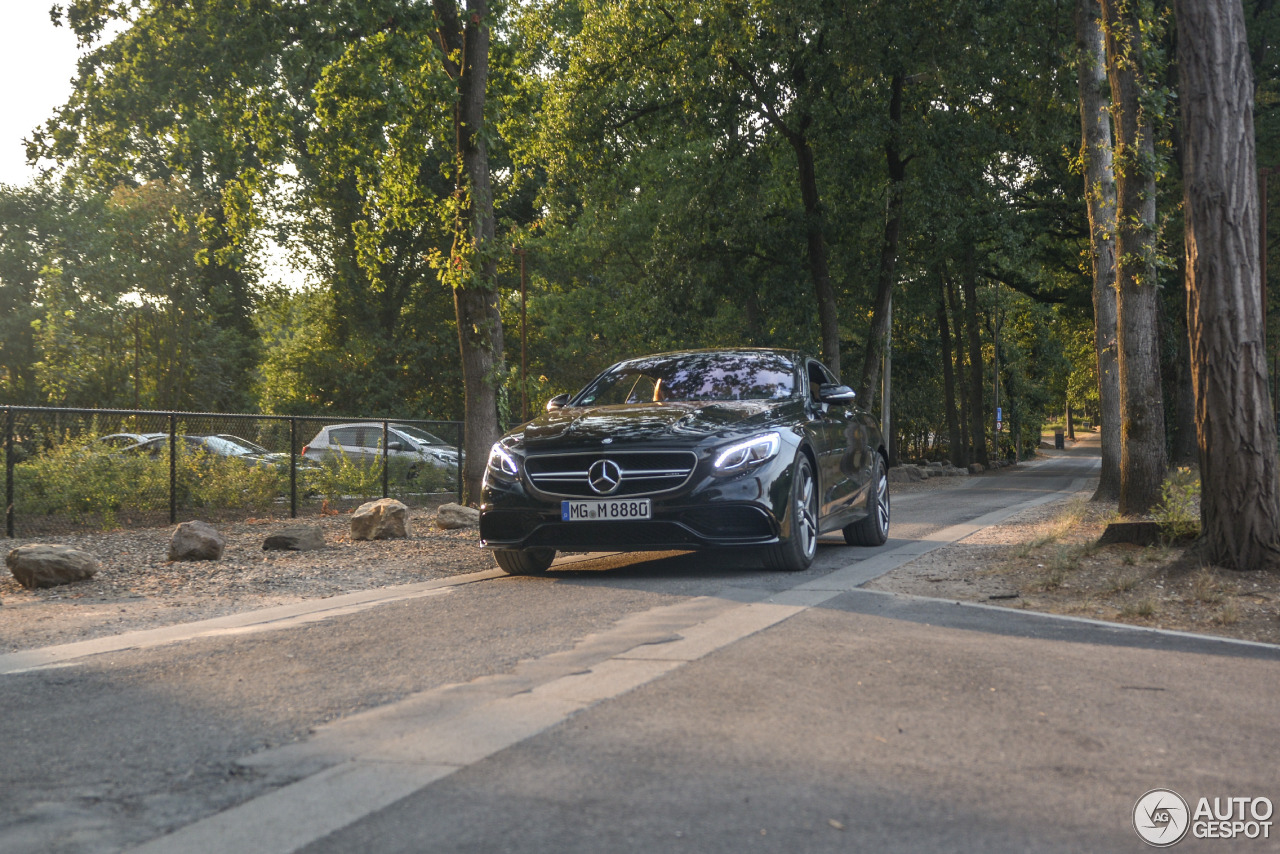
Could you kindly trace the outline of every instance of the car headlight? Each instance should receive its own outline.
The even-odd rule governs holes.
[[[719,453],[714,462],[714,468],[717,472],[728,473],[743,470],[770,460],[779,452],[781,445],[780,433],[772,432],[730,446]]]
[[[519,473],[519,467],[516,458],[503,447],[501,443],[495,443],[492,447],[488,461],[488,469],[514,477]]]

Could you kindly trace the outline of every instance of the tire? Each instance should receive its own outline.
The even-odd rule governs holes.
[[[863,519],[845,526],[842,530],[846,544],[867,547],[875,547],[883,545],[888,539],[890,523],[890,498],[888,489],[887,470],[883,457],[877,453],[872,473],[870,494],[868,497],[867,516]]]
[[[797,458],[795,474],[792,483],[792,535],[787,542],[768,546],[764,554],[766,567],[771,570],[797,572],[807,570],[815,557],[818,535],[818,489],[811,465],[807,457],[802,455]]]
[[[494,556],[498,566],[511,575],[539,575],[545,573],[555,558],[556,550],[552,548],[533,548],[531,549],[498,549],[494,551]]]

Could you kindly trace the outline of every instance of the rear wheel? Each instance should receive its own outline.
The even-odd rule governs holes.
[[[797,459],[795,475],[792,484],[792,510],[791,537],[787,542],[766,547],[765,562],[769,569],[785,571],[802,571],[809,568],[815,555],[818,536],[818,516],[817,485],[809,459],[802,455]]]
[[[494,551],[494,557],[500,568],[512,575],[536,575],[544,573],[549,568],[555,557],[556,551],[552,548],[534,548],[530,549],[498,549]]]
[[[890,500],[888,488],[887,472],[883,458],[877,453],[872,475],[867,516],[861,520],[846,526],[842,529],[846,542],[851,545],[874,547],[882,545],[887,542],[890,523]]]

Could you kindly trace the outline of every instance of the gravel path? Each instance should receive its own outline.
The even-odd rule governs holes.
[[[27,543],[62,543],[87,551],[99,560],[102,570],[89,582],[31,591],[20,586],[6,569],[0,570],[0,653],[90,639],[133,631],[202,620],[266,607],[480,571],[494,567],[493,557],[479,547],[476,529],[445,531],[434,528],[435,509],[410,509],[408,539],[365,542],[350,541],[348,514],[293,520],[266,520],[215,524],[228,543],[220,561],[174,562],[166,560],[172,528],[147,528],[11,539],[0,548],[3,552]],[[326,549],[308,552],[262,551],[263,539],[298,523],[319,525],[325,530]],[[967,476],[891,484],[892,495],[958,488],[967,482]]]
[[[0,580],[0,653],[218,617],[227,614],[363,590],[411,583],[493,568],[493,558],[479,547],[475,529],[445,531],[434,528],[434,510],[410,510],[408,539],[354,542],[349,537],[349,514],[305,520],[324,528],[326,548],[308,552],[262,551],[263,539],[295,523],[278,520],[217,524],[228,544],[220,561],[170,562],[167,557],[171,528],[137,529],[7,541],[6,550],[31,542],[59,542],[87,551],[99,560],[102,570],[90,581],[50,589],[26,590],[5,569]]]

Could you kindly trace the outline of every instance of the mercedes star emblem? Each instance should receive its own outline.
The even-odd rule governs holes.
[[[588,483],[593,491],[601,495],[608,495],[613,493],[619,488],[622,478],[622,471],[617,463],[608,459],[601,459],[592,464],[588,471]]]

